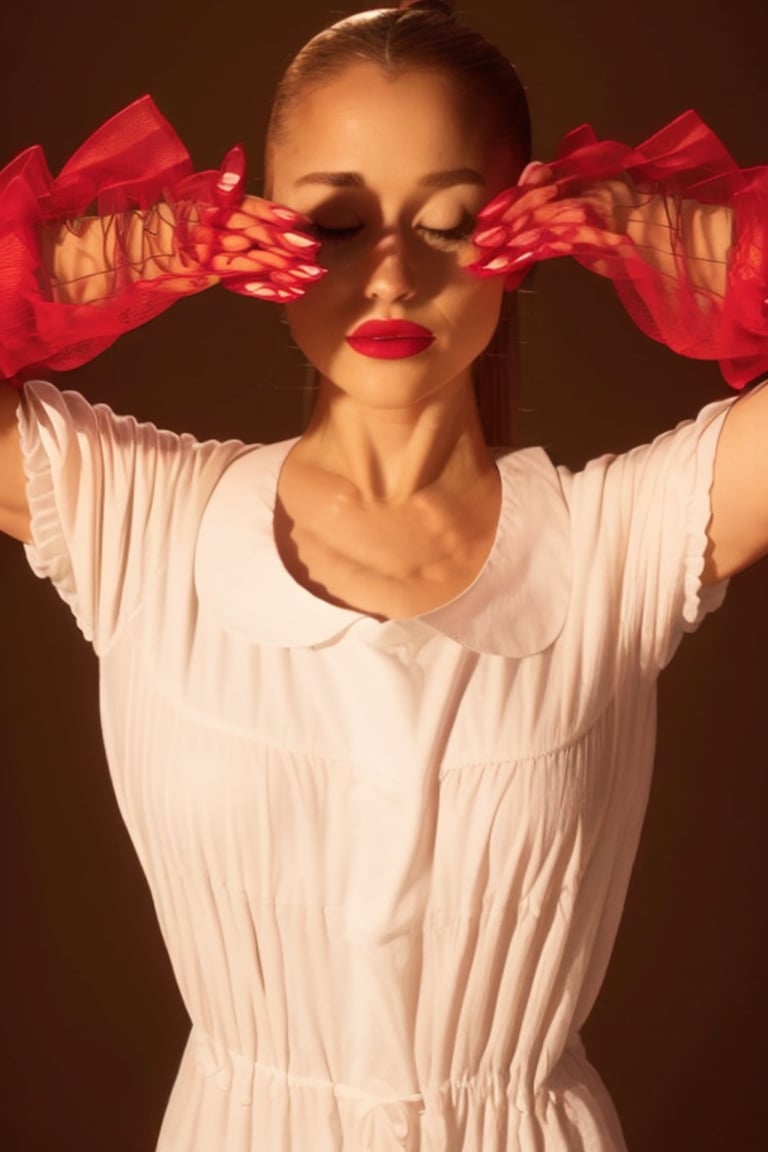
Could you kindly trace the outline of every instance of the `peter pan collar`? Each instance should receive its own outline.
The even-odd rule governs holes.
[[[504,455],[497,460],[502,486],[502,503],[495,541],[482,571],[464,592],[435,610],[396,623],[404,626],[421,624],[473,651],[518,658],[536,654],[552,644],[564,626],[570,595],[572,563],[569,516],[556,470],[543,450],[534,447]],[[196,550],[195,581],[201,610],[215,617],[221,627],[258,644],[286,647],[313,647],[330,643],[363,620],[368,628],[391,626],[391,621],[378,622],[367,614],[328,603],[302,587],[285,568],[274,541],[273,519],[280,468],[297,438],[249,450],[230,463],[215,486],[202,517]]]

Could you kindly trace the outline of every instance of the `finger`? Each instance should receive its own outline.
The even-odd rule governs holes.
[[[267,281],[259,280],[244,277],[230,280],[223,283],[226,289],[235,293],[262,300],[285,304],[300,299],[304,294],[304,288],[290,288],[273,284]]]
[[[237,144],[228,151],[221,165],[215,191],[216,202],[221,207],[227,207],[241,201],[245,181],[246,165],[245,152],[242,145]]]
[[[257,278],[262,271],[268,276],[273,269],[286,270],[291,266],[290,256],[259,249],[240,253],[214,253],[208,263],[212,270],[218,274],[223,275],[239,273]]]
[[[487,247],[494,248],[501,247],[506,243],[509,238],[509,229],[502,225],[495,225],[495,226],[478,230],[471,237],[471,243],[480,248]]]
[[[282,219],[276,216],[272,206],[267,202],[255,197],[247,197],[243,202],[226,215],[216,212],[215,225],[224,230],[247,231],[251,228],[259,226],[281,230],[302,226],[304,222],[300,219],[295,221],[292,213],[290,219]]]
[[[513,270],[532,263],[540,257],[539,252],[530,250],[516,255],[502,254],[482,260],[468,266],[469,271],[482,278],[504,275]]]
[[[267,243],[277,252],[283,252],[293,257],[297,256],[304,260],[312,260],[321,247],[321,242],[313,236],[292,228],[288,229],[280,229],[272,227],[268,231]]]
[[[537,235],[529,248],[492,254],[469,266],[469,270],[476,275],[482,277],[505,275],[527,268],[534,263],[548,259],[572,255],[605,258],[608,250],[616,247],[611,240],[607,245],[602,242],[602,234],[595,230],[586,230],[584,234],[576,238],[570,233],[563,237],[553,234],[545,239]]]
[[[524,248],[536,249],[543,245],[556,243],[561,244],[566,243],[572,248],[583,246],[605,250],[626,247],[628,242],[624,236],[578,221],[551,225],[544,228],[534,228],[516,235],[513,242],[506,246],[507,253],[518,252]]]
[[[496,225],[475,231],[470,238],[472,243],[479,248],[501,248],[513,244],[519,246],[526,236],[544,232],[553,227],[570,225],[581,227],[587,224],[587,213],[581,205],[569,202],[567,205],[557,206],[553,209],[535,212],[532,218],[525,217],[511,222],[505,225]]]
[[[223,285],[228,291],[253,298],[273,301],[277,301],[277,290],[266,282],[251,280],[247,278],[232,279],[225,281]]]
[[[506,223],[518,216],[522,216],[534,213],[557,198],[560,192],[558,186],[554,184],[547,184],[540,187],[527,188],[512,202],[502,214],[500,219]]]
[[[302,231],[310,228],[312,223],[309,217],[295,210],[259,197],[246,195],[238,206],[238,215],[244,217],[243,221],[238,221],[238,226],[245,227],[257,220],[274,225],[282,229],[294,227]]]
[[[276,238],[290,249],[294,251],[298,251],[305,255],[316,252],[321,248],[321,242],[314,237],[305,233],[291,229],[276,234]]]
[[[269,213],[272,219],[281,227],[289,226],[298,228],[302,230],[307,230],[311,228],[312,222],[310,218],[304,214],[296,211],[285,206],[265,201]]]
[[[253,280],[262,279],[276,282],[283,286],[298,286],[305,287],[322,279],[327,273],[327,269],[312,262],[291,260],[284,255],[273,253],[257,252],[253,253],[227,255],[221,254],[213,258],[209,265],[213,273],[221,277],[246,276]]]
[[[244,212],[254,214],[276,224],[280,227],[293,226],[303,229],[310,227],[312,222],[308,216],[285,205],[276,203],[259,197],[246,196],[241,207]]]
[[[533,160],[523,170],[518,178],[518,187],[534,187],[549,183],[555,178],[552,169],[540,161]]]
[[[527,243],[527,237],[533,235],[543,235],[550,231],[569,228],[574,229],[587,227],[588,216],[583,206],[570,204],[541,208],[531,215],[526,215],[506,223],[507,237],[505,244],[509,246]]]
[[[249,229],[259,226],[267,227],[275,225],[269,212],[261,208],[245,211],[245,201],[228,213],[217,212],[213,220],[203,222],[210,223],[212,227],[225,231],[240,231],[245,232]]]
[[[262,224],[254,227],[241,227],[213,228],[209,225],[198,225],[193,232],[193,242],[201,251],[205,262],[221,254],[271,253],[279,256],[284,260],[296,260],[312,264],[321,244],[314,238],[293,230],[284,230]],[[233,222],[238,225],[241,218]]]
[[[552,253],[553,248],[557,241],[545,241],[538,235],[530,247],[521,246],[513,250],[503,250],[490,254],[485,254],[480,260],[469,266],[473,273],[482,277],[504,275],[521,268],[526,268],[537,261],[545,259]],[[565,242],[560,241],[558,254],[565,255],[573,248]]]
[[[490,223],[500,219],[507,210],[521,195],[520,191],[517,187],[513,187],[502,192],[481,209],[477,216],[478,222],[485,223]]]
[[[293,265],[284,270],[276,270],[272,272],[270,277],[271,281],[281,285],[294,286],[298,283],[304,285],[318,281],[326,275],[328,270],[318,265],[306,264]]]
[[[523,189],[516,187],[503,193],[481,210],[477,218],[479,225],[489,227],[508,222],[521,215],[528,215],[558,196],[558,186],[554,184],[547,184],[541,187],[532,187]]]
[[[222,225],[215,226],[213,230],[218,239],[213,241],[216,246],[233,250],[243,247],[241,240],[234,242],[224,239],[233,236],[244,238],[253,244],[287,252],[291,254],[300,253],[304,256],[311,256],[320,249],[321,242],[315,237],[292,227],[279,227],[262,223],[255,226],[252,220],[248,222],[241,214],[235,214]]]
[[[289,209],[282,209],[256,197],[249,197],[230,211],[219,208],[209,208],[202,213],[195,234],[201,243],[210,242],[213,246],[234,250],[246,247],[242,237],[254,244],[310,253],[320,248],[320,241],[301,229],[311,228],[311,222]],[[226,238],[233,236],[241,238],[235,241]]]
[[[256,228],[232,231],[226,230],[216,232],[212,240],[213,246],[220,252],[240,252],[252,249],[274,249],[277,244],[269,228],[263,226]]]

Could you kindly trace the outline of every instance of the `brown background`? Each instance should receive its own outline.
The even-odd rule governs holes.
[[[157,931],[147,890],[116,808],[100,748],[95,661],[51,587],[31,577],[19,545],[0,538],[0,577],[4,603],[0,659],[0,786],[3,817],[0,1148],[21,1152],[151,1152],[188,1026]],[[746,1151],[765,1147],[765,926],[766,568],[761,565],[736,580],[725,606],[681,651],[662,678],[659,750],[651,805],[624,921],[606,985],[586,1032],[588,1048],[619,1106],[631,1152]],[[247,140],[255,175],[270,90],[283,63],[304,38],[355,4],[329,8],[318,0],[260,8],[254,1],[109,10],[91,0],[72,6],[43,1],[4,6],[0,26],[3,56],[0,134],[6,158],[31,142],[44,142],[53,171],[100,121],[143,92],[150,91],[202,167],[215,166],[230,142]],[[768,160],[765,0],[647,0],[642,4],[477,0],[461,5],[467,17],[508,51],[529,87],[537,154],[546,159],[564,130],[588,119],[602,135],[639,141],[687,106],[696,107],[744,165]],[[619,309],[608,286],[573,265],[544,266],[522,301],[523,367],[520,440],[545,443],[557,460],[577,465],[593,455],[641,442],[727,392],[714,366],[686,363],[642,337]],[[211,435],[273,440],[300,430],[302,365],[274,308],[215,292],[186,302],[60,383],[165,426]]]

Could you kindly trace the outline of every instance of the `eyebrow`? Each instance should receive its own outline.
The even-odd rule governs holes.
[[[419,186],[439,189],[461,184],[467,184],[485,186],[486,181],[480,172],[470,168],[457,168],[428,174],[419,181]],[[332,171],[325,172],[319,171],[306,174],[296,181],[296,186],[311,184],[319,184],[339,188],[364,186],[365,182],[361,174],[354,172]]]

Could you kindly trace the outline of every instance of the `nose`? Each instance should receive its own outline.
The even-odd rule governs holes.
[[[370,270],[366,287],[366,294],[369,299],[382,301],[388,303],[409,299],[414,295],[415,287],[413,273],[403,239],[399,234],[393,232],[386,235],[370,251]]]

